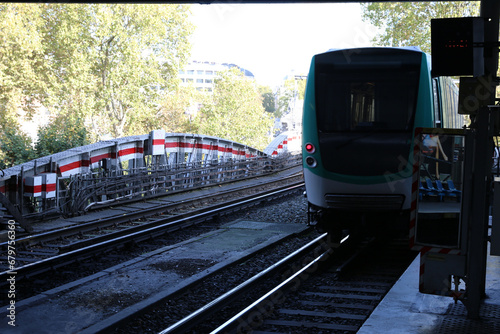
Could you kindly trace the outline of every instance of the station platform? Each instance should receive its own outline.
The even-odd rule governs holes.
[[[500,256],[492,256],[488,255],[487,262],[486,289],[486,297],[482,302],[479,320],[472,320],[467,318],[467,310],[461,302],[455,303],[451,297],[447,297],[420,293],[418,289],[419,282],[420,256],[419,254],[406,271],[389,292],[360,329],[357,334],[463,334],[487,334],[500,333]]]

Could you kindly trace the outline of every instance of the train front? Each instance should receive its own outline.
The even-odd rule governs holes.
[[[333,51],[314,56],[311,65],[304,104],[303,127],[303,163],[307,197],[309,204],[309,221],[323,229],[337,234],[344,229],[377,227],[386,222],[397,220],[407,221],[412,201],[413,155],[413,138],[415,125],[423,126],[432,116],[432,91],[429,71],[424,52],[411,49],[385,48],[363,48]]]

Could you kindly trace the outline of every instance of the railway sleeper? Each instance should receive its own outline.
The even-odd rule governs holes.
[[[365,315],[360,315],[345,313],[336,313],[317,311],[302,310],[288,309],[279,309],[279,313],[283,314],[294,315],[310,316],[314,317],[335,318],[343,319],[358,320],[365,320],[367,316]]]
[[[370,311],[371,312],[375,307],[376,306],[370,304],[356,303],[338,303],[327,301],[329,302],[321,301],[300,301],[300,303],[307,306],[320,307],[336,307],[341,308],[354,309],[366,311]]]
[[[340,324],[329,324],[316,322],[302,321],[277,320],[276,320],[264,320],[263,325],[278,326],[290,327],[301,328],[313,328],[330,330],[353,331],[353,332],[358,330],[359,326],[346,325]],[[255,330],[254,333],[258,333]],[[293,332],[295,331],[290,331]]]
[[[59,253],[57,250],[47,249],[35,249],[37,250],[19,251],[18,250],[17,254],[24,255],[43,256],[48,257],[55,255]]]
[[[338,293],[316,292],[303,292],[302,295],[309,297],[318,297],[332,299],[350,299],[348,300],[354,299],[372,301],[377,301],[381,300],[382,296],[360,295],[346,294]]]

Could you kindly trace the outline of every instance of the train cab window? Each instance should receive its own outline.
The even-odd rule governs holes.
[[[334,60],[329,58],[330,63],[323,60],[316,66],[316,104],[317,122],[319,131],[324,133],[335,132],[391,131],[406,132],[411,131],[413,124],[419,85],[420,66],[421,54],[415,54],[403,60],[399,59],[393,61],[384,56],[380,58],[363,58],[358,64],[354,61],[346,62],[340,57]],[[336,63],[337,59],[341,63]]]
[[[374,122],[375,122],[375,95],[374,84],[370,82],[364,83],[352,83],[350,91],[351,91],[351,117],[350,115],[351,123],[351,127],[364,126],[362,125],[368,126]]]
[[[350,76],[353,80],[343,80],[339,82],[327,79],[328,83],[324,85],[322,91],[323,97],[319,99],[318,112],[318,127],[325,132],[340,131],[367,131],[388,130],[405,131],[411,128],[416,101],[418,82],[416,73],[407,76],[396,73],[392,75],[379,73],[379,77],[373,76],[367,80],[360,80],[354,75]]]

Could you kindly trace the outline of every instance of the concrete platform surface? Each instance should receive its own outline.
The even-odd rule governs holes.
[[[374,311],[359,331],[358,334],[456,334],[489,334],[500,333],[500,256],[488,256],[486,284],[486,290],[487,298],[483,300],[480,312],[481,320],[473,320],[467,319],[467,312],[465,307],[461,302],[455,303],[451,297],[446,297],[419,293],[418,289],[419,281],[420,256],[418,256]]]

